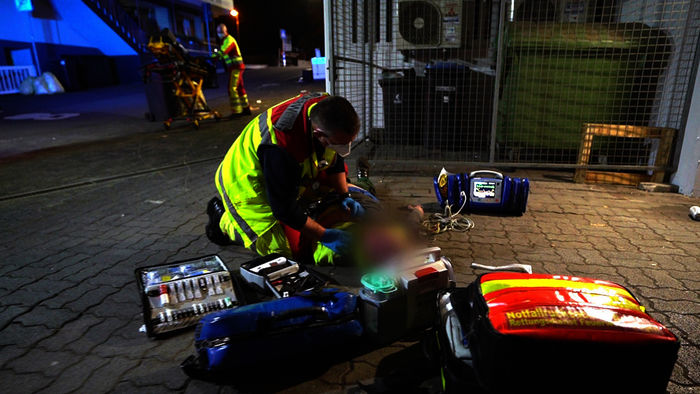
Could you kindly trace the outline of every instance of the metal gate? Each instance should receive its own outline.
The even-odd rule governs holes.
[[[416,160],[426,162],[458,162],[576,168],[584,123],[682,128],[691,78],[695,71],[700,21],[700,4],[695,0],[330,0],[324,1],[329,69],[328,83],[331,93],[348,97],[363,120],[359,147],[373,160]],[[588,167],[651,170],[658,139],[602,137],[594,139]]]

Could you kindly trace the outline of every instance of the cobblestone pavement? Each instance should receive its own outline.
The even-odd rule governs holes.
[[[208,242],[203,233],[205,203],[214,193],[213,176],[217,160],[197,160],[222,154],[236,135],[214,128],[189,133],[157,133],[39,155],[0,165],[3,195],[74,183],[73,187],[18,198],[0,199],[0,253],[4,256],[0,269],[0,381],[14,392],[153,392],[170,391],[199,392],[235,392],[238,388],[189,379],[180,369],[178,364],[193,352],[192,331],[162,340],[151,340],[138,331],[143,322],[133,272],[138,267],[217,252],[233,269],[252,255],[239,247],[221,248]],[[687,218],[688,207],[699,202],[679,195],[645,193],[627,187],[578,185],[559,179],[563,173],[517,172],[532,177],[532,192],[528,211],[523,217],[472,216],[477,226],[468,233],[446,233],[433,240],[454,262],[459,284],[468,284],[478,274],[469,267],[471,262],[501,265],[515,262],[531,264],[536,272],[589,276],[619,282],[632,290],[654,316],[680,337],[682,345],[669,392],[697,392],[700,382],[700,302],[700,224]],[[413,356],[417,347],[411,343],[399,343],[332,364],[308,380],[290,383],[278,382],[276,388],[288,392],[352,391],[394,371],[383,367],[387,359]],[[430,176],[403,177],[374,174],[379,196],[392,206],[410,203],[429,203],[434,200]],[[233,129],[241,124],[230,123],[218,127]],[[185,161],[196,163],[167,167]],[[161,157],[160,162],[144,158]]]

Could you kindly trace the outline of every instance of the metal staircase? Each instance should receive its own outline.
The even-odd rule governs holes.
[[[139,54],[147,52],[147,44],[148,38],[146,33],[142,30],[138,24],[121,6],[118,0],[84,0],[82,1],[123,39],[123,40]]]

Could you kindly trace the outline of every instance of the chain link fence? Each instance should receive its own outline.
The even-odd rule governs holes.
[[[354,104],[363,121],[360,146],[372,160],[458,161],[462,162],[563,167],[576,167],[585,123],[682,128],[691,78],[694,71],[700,26],[700,4],[693,0],[508,0],[504,1],[414,0],[326,0],[326,23],[330,23],[330,77],[332,93],[345,96]],[[589,167],[649,170],[659,143],[657,139],[641,138],[596,137],[590,154]]]

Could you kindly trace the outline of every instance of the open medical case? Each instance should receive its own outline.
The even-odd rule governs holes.
[[[296,262],[278,254],[272,254],[267,256],[263,256],[240,265],[240,273],[244,280],[249,283],[254,285],[260,290],[268,290],[277,298],[283,298],[291,296],[304,291],[317,289],[323,286],[326,281],[310,270],[301,265]]]
[[[242,304],[240,291],[236,279],[216,254],[202,257],[165,264],[139,268],[135,272],[141,298],[146,331],[149,336],[157,336],[195,325],[202,317],[212,312],[234,308]]]

